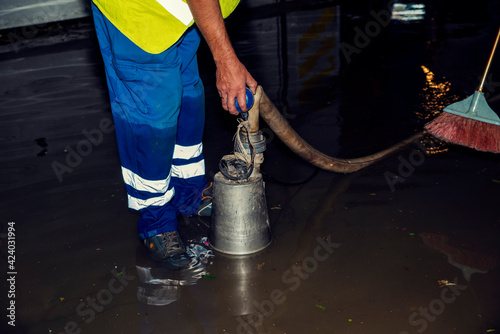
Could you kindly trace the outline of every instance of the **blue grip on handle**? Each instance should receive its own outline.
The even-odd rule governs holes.
[[[254,101],[254,97],[252,93],[249,88],[246,88],[246,103],[247,109],[250,109],[253,105]],[[242,111],[239,106],[238,103],[237,98],[235,98],[235,105],[237,110],[241,113],[242,113]]]

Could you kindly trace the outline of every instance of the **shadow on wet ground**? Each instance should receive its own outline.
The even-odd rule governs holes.
[[[264,252],[246,257],[233,257],[217,254],[181,273],[170,273],[146,258],[136,232],[137,214],[127,209],[102,64],[90,19],[64,23],[55,32],[1,45],[0,80],[1,213],[2,295],[2,333],[332,333],[494,333],[500,331],[499,213],[500,169],[499,156],[442,143],[428,136],[378,163],[356,173],[343,175],[320,171],[292,154],[261,121],[261,127],[268,138],[263,170],[274,243]],[[347,158],[365,156],[392,145],[416,133],[446,105],[471,95],[478,84],[499,24],[498,2],[481,0],[473,7],[447,1],[424,3],[425,15],[420,18],[418,8],[400,8],[399,19],[388,20],[386,5],[339,4],[329,1],[268,4],[264,2],[246,3],[226,21],[237,53],[295,130],[314,147],[327,154]],[[200,64],[206,88],[207,116],[204,144],[208,178],[214,176],[221,156],[230,153],[237,120],[221,110],[214,83],[214,66],[206,45],[200,46]],[[179,220],[186,239],[198,240],[209,232],[210,218],[183,218]],[[485,93],[491,108],[500,110],[498,55],[490,70]]]

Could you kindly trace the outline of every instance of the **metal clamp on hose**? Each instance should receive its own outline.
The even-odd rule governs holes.
[[[244,154],[251,155],[251,147],[250,143],[252,144],[254,151],[255,149],[255,154],[264,153],[266,149],[266,138],[260,130],[255,134],[249,135],[244,133],[240,133],[241,145],[238,145],[238,143],[235,143],[234,148],[235,151]]]

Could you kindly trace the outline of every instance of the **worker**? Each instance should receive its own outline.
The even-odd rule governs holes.
[[[230,42],[223,20],[236,8],[238,0],[174,0],[93,0],[92,9],[96,32],[104,64],[116,134],[123,178],[127,192],[129,208],[140,212],[138,227],[139,236],[153,258],[173,269],[183,268],[191,262],[178,231],[177,216],[210,215],[211,207],[211,189],[207,187],[202,143],[205,115],[204,87],[199,75],[197,61],[197,51],[202,35],[211,51],[216,67],[216,84],[223,108],[233,115],[238,115],[235,105],[235,97],[243,112],[247,110],[245,96],[246,86],[255,94],[257,82],[239,60]]]

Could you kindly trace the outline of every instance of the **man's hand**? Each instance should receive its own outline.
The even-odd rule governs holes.
[[[235,105],[235,98],[238,98],[238,103],[242,111],[247,111],[246,104],[246,96],[245,89],[247,85],[254,95],[258,84],[237,57],[231,44],[225,27],[218,0],[187,0],[187,1],[196,23],[204,37],[212,53],[217,68],[216,75],[216,83],[218,91],[222,101],[222,107],[234,115],[238,115]]]
[[[237,115],[238,113],[235,106],[235,98],[238,97],[238,103],[242,111],[247,111],[246,102],[246,93],[245,91],[247,84],[254,95],[257,87],[257,83],[247,70],[245,66],[235,57],[234,58],[230,58],[219,63],[216,63],[217,67],[216,77],[217,81],[217,88],[222,100],[222,105],[224,109],[229,111],[232,115]]]

